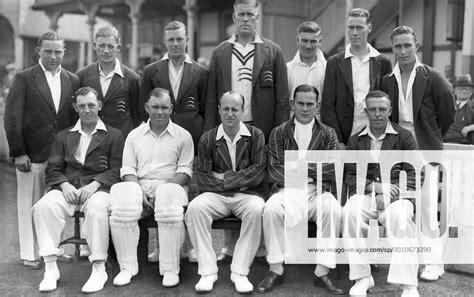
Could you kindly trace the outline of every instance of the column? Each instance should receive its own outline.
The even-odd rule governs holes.
[[[87,46],[85,42],[83,41],[82,40],[79,44],[78,61],[78,69],[80,69],[85,66],[85,62],[86,46]]]
[[[50,20],[50,27],[52,31],[56,31],[57,33],[58,27],[58,21],[59,19],[63,14],[64,13],[58,10],[48,9],[44,11]]]
[[[474,30],[472,30],[474,23],[474,1],[465,1],[464,20],[463,40],[462,47],[462,68],[461,73],[465,74],[469,73],[474,77]]]
[[[189,39],[187,47],[187,52],[191,59],[194,59],[195,45],[195,40],[194,36],[195,28],[195,17],[197,9],[196,2],[196,0],[186,0],[185,5],[183,8],[185,10],[187,17],[187,30]]]
[[[87,18],[86,24],[87,23],[89,27],[89,45],[87,49],[87,64],[89,64],[93,62],[93,53],[94,31],[94,26],[96,22],[95,19],[99,6],[97,3],[90,2],[85,0],[79,0],[79,5],[82,10],[82,11],[86,14]]]
[[[141,12],[141,6],[144,0],[125,0],[125,3],[130,7],[130,11],[129,16],[131,20],[131,26],[132,24],[131,33],[131,43],[129,55],[129,67],[136,71],[138,64],[138,25],[141,18],[142,17]]]

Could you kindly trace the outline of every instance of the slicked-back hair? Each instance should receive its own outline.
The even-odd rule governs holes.
[[[177,30],[183,28],[187,36],[187,32],[186,27],[183,22],[177,21],[170,21],[165,27],[164,31],[172,31]]]
[[[319,25],[315,22],[311,21],[308,21],[304,22],[297,27],[297,32],[298,34],[303,32],[304,33],[316,33],[320,35],[321,33],[321,29]]]
[[[415,31],[411,27],[407,26],[399,26],[392,31],[390,37],[391,41],[393,42],[394,35],[395,36],[401,35],[404,34],[410,34],[414,37],[414,41],[416,44],[417,40],[417,39]]]
[[[74,95],[74,103],[78,102],[77,101],[78,96],[86,96],[90,93],[93,93],[95,96],[98,102],[102,102],[101,101],[99,98],[98,92],[93,88],[91,87],[82,87],[77,90]]]
[[[245,97],[243,95],[238,92],[234,91],[227,91],[220,97],[219,102],[219,106],[221,105],[221,101],[224,96],[229,95],[233,96],[237,96],[241,99],[242,103],[242,109],[244,109],[245,99]]]
[[[353,8],[355,9],[351,9],[348,13],[348,17],[362,17],[366,18],[366,24],[372,23],[371,22],[372,16],[370,12],[368,10],[361,8]]]
[[[170,95],[170,92],[167,90],[166,89],[157,87],[150,91],[147,97],[146,102],[147,104],[152,96],[155,97],[160,98],[166,96],[170,97],[169,98],[170,104],[173,105],[173,102]]]
[[[41,35],[38,40],[38,46],[41,47],[44,40],[55,41],[62,41],[63,43],[64,48],[65,46],[65,42],[64,40],[57,32],[53,31],[49,31],[42,34]]]
[[[103,38],[110,37],[114,37],[117,43],[120,44],[121,42],[121,38],[120,34],[116,28],[114,27],[106,26],[98,29],[95,35],[95,40],[96,40],[100,37],[105,37]]]
[[[319,96],[319,92],[314,86],[306,84],[302,84],[297,87],[296,88],[293,94],[293,98],[296,98],[296,94],[300,92],[307,92],[314,93],[316,96],[316,102],[318,102]]]
[[[254,4],[257,8],[259,4],[259,0],[235,0],[234,3],[234,9],[237,5],[242,4],[250,4],[250,5]]]
[[[368,93],[365,98],[366,103],[369,98],[385,98],[387,99],[389,103],[389,107],[391,107],[391,102],[390,98],[388,94],[382,91],[378,90],[373,90]]]

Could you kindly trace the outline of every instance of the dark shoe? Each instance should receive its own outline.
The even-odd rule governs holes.
[[[283,275],[279,275],[272,271],[269,271],[265,277],[259,284],[257,290],[260,293],[267,293],[272,291],[274,287],[282,284],[284,280],[284,273]]]
[[[326,289],[332,294],[336,295],[340,295],[344,294],[344,291],[341,289],[334,286],[330,279],[329,279],[327,275],[321,276],[323,277],[318,277],[313,274],[314,285],[317,287],[321,287]]]

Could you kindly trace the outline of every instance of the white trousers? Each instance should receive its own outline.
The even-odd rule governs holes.
[[[391,234],[397,238],[402,238],[407,237],[405,243],[411,242],[411,246],[417,246],[416,231],[416,227],[413,221],[414,211],[414,206],[410,201],[404,200],[398,200],[391,203],[385,210],[379,205],[379,210],[371,210],[371,195],[353,195],[346,203],[343,209],[343,237],[346,248],[366,248],[365,244],[357,244],[350,238],[362,237],[366,237],[368,232],[370,219],[378,219],[379,222],[386,227],[389,220],[391,232],[387,232],[389,242],[396,239],[391,239]],[[393,253],[392,256],[387,281],[393,283],[417,286],[418,258],[418,253]],[[350,280],[355,280],[372,275],[367,254],[363,253],[348,253],[348,257],[350,269],[349,276]],[[408,257],[411,264],[399,264],[407,261]]]
[[[192,200],[188,207],[185,219],[191,241],[197,253],[198,261],[198,274],[203,275],[213,274],[218,272],[216,257],[212,244],[211,231],[212,220],[224,218],[232,214],[241,219],[242,223],[240,232],[240,236],[236,244],[231,266],[231,271],[243,275],[248,275],[253,260],[260,243],[262,228],[262,213],[264,205],[264,200],[259,196],[240,193],[235,194],[233,197],[223,196],[215,193],[205,192]]]
[[[82,225],[82,229],[86,240],[91,252],[89,261],[106,260],[109,243],[109,224],[110,202],[110,194],[100,191],[95,193],[82,205],[72,205],[67,203],[61,191],[57,190],[53,190],[48,193],[33,206],[33,217],[38,240],[39,250],[39,256],[61,255],[62,250],[58,248],[65,225],[67,217],[73,215],[76,210],[84,211],[84,221]]]
[[[283,189],[271,196],[265,205],[263,215],[263,228],[265,243],[267,250],[267,260],[269,264],[282,263],[284,260],[284,251],[285,243],[284,239],[285,221],[285,189]],[[341,225],[342,208],[333,195],[328,194],[316,196],[316,189],[310,186],[308,196],[308,220],[316,222],[320,221],[322,223],[317,225],[317,235],[322,237],[323,233],[325,238],[330,238],[331,234],[335,237],[340,237]],[[327,272],[322,274],[326,275],[330,268],[335,268],[336,264],[335,254],[329,256],[326,254],[316,254],[316,263],[321,264],[317,270]],[[301,197],[303,200],[307,197]],[[333,230],[331,233],[331,225]]]
[[[19,234],[20,254],[20,259],[25,260],[33,261],[38,259],[37,246],[33,226],[31,210],[33,205],[44,195],[45,189],[45,171],[47,164],[46,162],[42,163],[31,163],[31,168],[29,172],[22,172],[17,169],[16,171],[17,183],[17,201]]]

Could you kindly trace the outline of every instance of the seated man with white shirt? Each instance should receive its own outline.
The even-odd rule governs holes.
[[[109,243],[109,229],[108,210],[110,206],[110,197],[108,193],[112,185],[120,180],[119,173],[122,157],[122,152],[124,143],[122,133],[118,130],[103,123],[98,115],[103,103],[98,99],[97,91],[89,87],[85,87],[78,90],[75,94],[74,108],[79,115],[79,120],[73,128],[66,129],[58,133],[54,141],[46,170],[46,182],[50,189],[33,207],[32,211],[39,247],[39,255],[44,258],[45,266],[45,275],[38,288],[42,292],[55,290],[60,276],[56,261],[63,251],[58,248],[67,218],[71,216],[78,210],[84,212],[85,216],[82,228],[85,237],[91,251],[89,259],[93,264],[91,275],[81,291],[85,293],[91,293],[101,290],[108,278],[105,268]]]
[[[145,123],[131,131],[126,139],[123,154],[123,163],[120,175],[126,186],[124,192],[133,183],[139,184],[141,190],[135,191],[127,195],[122,192],[112,195],[111,231],[121,271],[114,280],[114,285],[121,286],[129,284],[132,277],[138,273],[137,248],[139,237],[138,221],[141,215],[142,201],[145,208],[154,209],[155,216],[158,226],[160,253],[159,258],[160,274],[163,275],[162,283],[163,287],[173,287],[179,284],[179,261],[180,249],[184,239],[184,212],[183,208],[188,202],[187,192],[184,188],[189,182],[192,176],[192,167],[194,156],[194,147],[191,135],[188,131],[171,121],[170,117],[174,107],[169,91],[161,88],[155,88],[148,95],[145,105],[145,109],[150,119]]]

